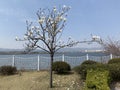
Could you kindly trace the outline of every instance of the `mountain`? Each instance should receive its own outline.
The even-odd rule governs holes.
[[[103,50],[100,48],[63,48],[58,51],[59,53],[68,52],[99,52]],[[27,54],[27,52],[23,49],[12,49],[0,48],[0,54]],[[32,55],[34,52],[34,54],[41,53],[47,53],[41,50],[38,49],[31,52]]]
[[[24,49],[10,49],[4,48],[0,48],[0,52],[3,51],[5,52],[10,51],[22,51]]]
[[[89,53],[89,51],[94,52],[99,51],[103,51],[103,49],[101,48],[62,48],[64,49],[60,49],[59,52],[84,52],[88,51]]]

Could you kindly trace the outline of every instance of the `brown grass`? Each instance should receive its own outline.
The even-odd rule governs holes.
[[[74,74],[64,75],[59,75],[53,74],[53,84],[54,88],[50,89],[49,86],[49,72],[47,71],[42,71],[38,72],[36,71],[33,71],[29,72],[23,72],[20,74],[9,76],[0,76],[0,90],[82,90],[81,87],[79,77],[77,74],[73,73]]]

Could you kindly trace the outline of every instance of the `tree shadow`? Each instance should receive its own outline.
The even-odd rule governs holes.
[[[72,71],[68,72],[64,72],[60,73],[54,72],[54,74],[61,75],[71,75],[75,73]]]

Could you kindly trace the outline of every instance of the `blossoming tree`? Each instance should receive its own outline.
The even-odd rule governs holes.
[[[50,87],[51,89],[53,85],[52,84],[52,66],[55,53],[60,49],[66,47],[70,47],[78,43],[79,42],[75,42],[70,38],[68,38],[68,41],[66,43],[61,41],[60,39],[63,33],[63,32],[66,22],[67,13],[70,9],[70,7],[68,7],[64,5],[64,6],[58,9],[55,7],[54,6],[51,10],[49,9],[41,9],[36,13],[38,18],[38,25],[40,26],[33,25],[33,23],[27,21],[27,30],[26,32],[23,40],[24,40],[28,41],[26,43],[26,49],[29,50],[37,49],[38,48],[43,50],[50,54],[51,61],[50,62]],[[16,36],[16,40],[21,40],[23,39],[18,39]]]

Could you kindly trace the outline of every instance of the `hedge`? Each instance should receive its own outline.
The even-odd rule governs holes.
[[[110,90],[109,85],[108,87],[109,76],[109,72],[106,70],[100,70],[102,71],[95,69],[97,70],[90,69],[92,70],[89,70],[87,71],[86,84],[85,90]]]

